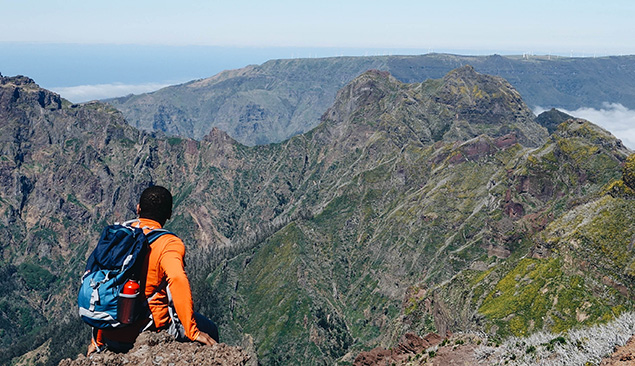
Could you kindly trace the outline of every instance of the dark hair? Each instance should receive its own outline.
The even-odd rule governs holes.
[[[166,188],[159,186],[152,186],[145,189],[142,193],[139,202],[139,217],[155,220],[163,226],[167,220],[171,218],[173,201],[171,193]]]

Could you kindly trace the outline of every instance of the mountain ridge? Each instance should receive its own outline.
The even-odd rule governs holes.
[[[147,184],[163,184],[174,191],[175,210],[167,228],[178,233],[186,242],[188,269],[198,310],[218,322],[228,343],[240,344],[245,333],[252,335],[258,359],[264,363],[351,362],[358,351],[379,345],[390,346],[407,332],[478,330],[504,336],[593,324],[632,308],[629,277],[623,274],[633,255],[619,244],[631,233],[629,197],[611,196],[607,185],[623,176],[621,168],[630,152],[609,133],[583,120],[567,120],[549,137],[514,90],[498,78],[474,74],[468,67],[455,71],[474,83],[463,91],[452,78],[405,85],[384,72],[367,72],[344,88],[317,128],[278,144],[246,147],[216,128],[201,141],[141,132],[127,125],[121,113],[101,103],[74,105],[60,99],[60,109],[50,109],[38,97],[55,94],[36,88],[0,87],[0,136],[4,137],[1,165],[0,228],[9,241],[2,243],[3,268],[9,279],[0,286],[0,322],[12,333],[0,339],[4,360],[39,345],[30,336],[53,334],[51,349],[80,349],[90,335],[66,309],[72,308],[74,287],[94,237],[107,222],[132,218],[137,195]],[[585,258],[602,258],[604,250],[627,257],[622,261],[609,260],[594,268],[582,264],[580,251],[552,250],[583,238],[589,243]],[[497,97],[491,113],[467,113],[475,104],[479,89]],[[596,213],[609,206],[616,212],[584,227],[577,221],[594,201]],[[521,280],[532,285],[514,308],[508,302]],[[579,322],[571,306],[587,302],[597,305]],[[609,245],[599,245],[606,230],[621,225],[629,229],[618,233]],[[441,127],[436,135],[429,121],[452,124],[458,119],[462,134]],[[552,302],[531,311],[535,294],[545,290]],[[559,280],[580,284],[580,291],[571,293],[557,286]],[[572,234],[563,240],[560,229]],[[53,328],[49,319],[60,321]]]
[[[338,90],[368,69],[388,71],[401,82],[412,83],[441,78],[450,71],[468,64],[480,72],[503,77],[517,89],[531,107],[576,109],[584,107],[603,108],[603,102],[620,103],[628,108],[634,109],[635,75],[631,66],[635,60],[633,56],[595,58],[530,57],[526,58],[496,55],[490,56],[465,56],[442,54],[414,56],[338,57],[319,59],[272,60],[259,65],[251,65],[242,69],[226,71],[212,77],[166,88],[152,93],[113,99],[107,101],[122,111],[133,126],[146,130],[161,130],[170,135],[189,136],[199,140],[214,126],[220,127],[243,144],[255,145],[282,141],[292,136],[308,131],[319,124],[321,115],[334,101]]]

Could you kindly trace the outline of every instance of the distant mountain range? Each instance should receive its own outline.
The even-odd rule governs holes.
[[[504,77],[517,89],[531,108],[539,106],[547,109],[555,107],[573,110],[584,107],[601,108],[605,102],[620,104],[635,110],[635,56],[588,58],[537,57],[465,56],[441,54],[415,56],[341,57],[331,58],[274,60],[262,64],[224,72],[212,77],[162,89],[156,92],[113,99],[107,102],[123,112],[131,126],[150,131],[163,131],[170,135],[184,136],[200,139],[214,127],[218,127],[243,144],[252,145],[280,142],[317,126],[324,111],[332,105],[337,91],[353,79],[369,69],[388,71],[397,79],[406,83],[418,83],[443,77],[450,70],[471,64],[478,72]]]
[[[74,356],[86,346],[89,331],[75,316],[75,290],[87,256],[104,224],[133,217],[138,194],[150,183],[168,186],[175,194],[175,212],[168,226],[186,241],[188,270],[198,310],[219,323],[223,342],[253,344],[261,364],[350,364],[358,353],[378,345],[390,347],[405,333],[480,331],[502,339],[510,335],[523,336],[542,330],[559,331],[601,323],[633,308],[635,259],[631,243],[635,234],[634,175],[631,151],[612,135],[594,124],[552,111],[535,118],[519,92],[503,78],[481,74],[472,66],[462,66],[437,79],[405,84],[386,71],[370,70],[343,85],[315,128],[279,143],[252,147],[242,145],[217,128],[198,140],[145,132],[127,125],[122,113],[104,103],[71,104],[24,77],[0,77],[0,233],[0,274],[0,364],[36,356],[44,364]],[[194,90],[204,84],[239,84],[262,79],[237,75],[257,67],[166,90]],[[226,100],[264,94],[235,91],[226,93]],[[261,90],[275,89],[277,78]]]

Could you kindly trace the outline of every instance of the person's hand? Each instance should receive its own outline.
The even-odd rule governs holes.
[[[195,341],[196,341],[205,345],[209,345],[210,346],[217,343],[213,338],[206,333],[201,331],[200,332],[198,336]]]
[[[91,341],[88,347],[86,356],[88,357],[89,356],[93,353],[97,351],[97,347],[93,341]]]

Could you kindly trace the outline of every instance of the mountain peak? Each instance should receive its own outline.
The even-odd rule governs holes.
[[[449,72],[446,76],[446,78],[449,78],[454,76],[458,76],[463,77],[472,78],[480,74],[471,66],[472,65],[467,64],[463,66],[455,69]]]
[[[533,113],[523,100],[519,93],[505,79],[476,72],[473,67],[467,65],[449,72],[442,80],[441,87],[437,90],[435,100],[449,109],[455,116],[454,125],[466,125],[454,139],[463,139],[470,134],[488,134],[494,137],[512,132],[518,136],[519,142],[526,146],[535,147],[545,142],[548,135],[547,130],[535,122]],[[467,136],[460,136],[467,132]]]
[[[558,125],[565,121],[569,119],[573,119],[574,117],[570,115],[560,111],[554,108],[551,109],[551,110],[540,113],[536,118],[536,122],[548,129],[549,133],[552,133],[557,130]]]
[[[38,84],[36,84],[34,80],[30,78],[25,76],[19,75],[13,77],[9,77],[3,76],[0,73],[0,85],[6,85],[11,84],[17,86],[32,86],[38,88],[39,88]]]
[[[476,72],[474,68],[468,64],[464,66],[453,70],[446,74],[442,79],[442,87],[439,94],[441,102],[450,103],[459,103],[459,106],[473,106],[483,102],[489,102],[498,99],[504,98],[507,103],[524,104],[520,95],[508,82],[501,78]]]
[[[205,136],[204,135],[203,141],[209,142],[213,144],[223,145],[228,144],[234,144],[238,143],[225,132],[214,126],[211,131]]]
[[[379,102],[385,97],[388,92],[397,88],[401,83],[398,81],[387,72],[376,70],[368,70],[356,78],[348,84],[337,93],[336,100],[333,106],[325,114],[322,118],[334,121],[341,121],[362,108],[367,107],[377,107]]]
[[[25,102],[29,104],[36,103],[42,108],[53,110],[62,109],[62,100],[59,94],[40,88],[33,79],[20,75],[13,77],[8,77],[0,76],[0,105],[7,105],[19,101]]]
[[[483,134],[496,138],[513,133],[521,144],[532,147],[538,146],[548,138],[547,130],[535,122],[533,113],[525,104],[517,91],[503,79],[478,73],[468,65],[452,71],[440,80],[430,80],[423,83],[403,84],[387,72],[372,70],[363,73],[338,92],[335,104],[323,115],[323,121],[334,127],[332,131],[336,139],[342,141],[342,146],[357,147],[378,131],[400,146],[410,141],[425,145],[439,141],[466,141]]]

